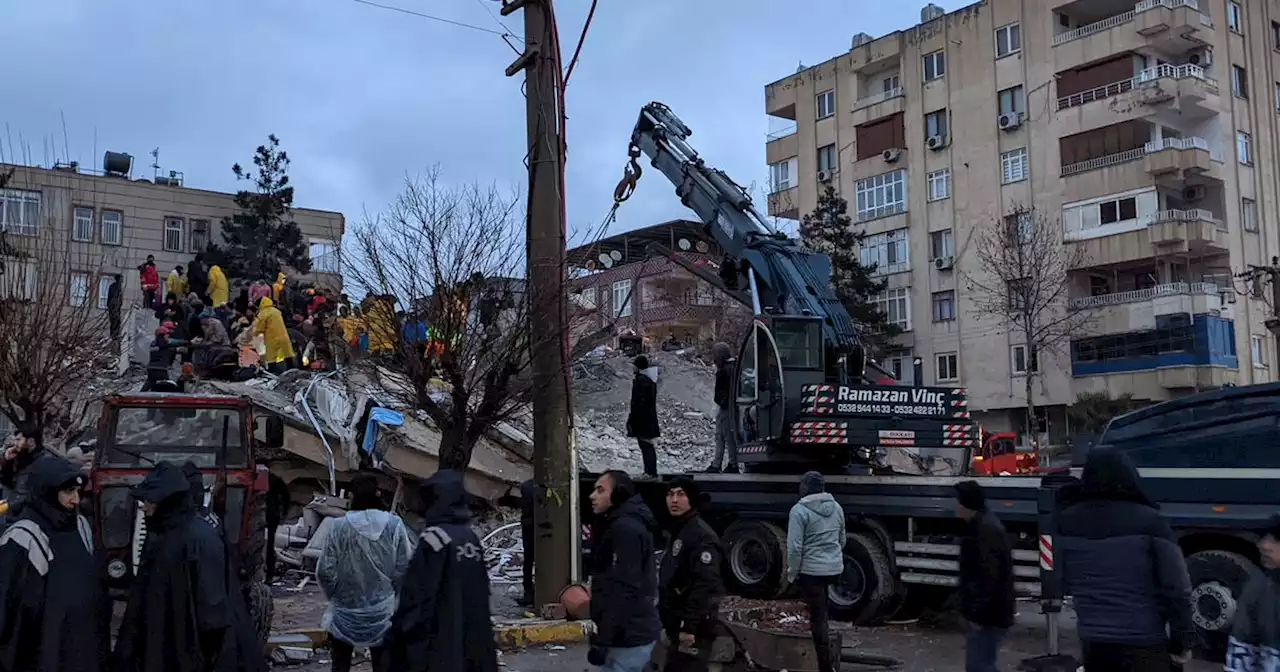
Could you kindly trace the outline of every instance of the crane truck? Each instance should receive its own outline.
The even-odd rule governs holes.
[[[827,487],[848,515],[844,575],[827,592],[833,617],[869,626],[911,610],[941,604],[957,584],[961,525],[954,515],[954,485],[962,480],[981,436],[969,413],[964,389],[886,385],[870,363],[855,324],[830,287],[830,260],[778,231],[755,209],[747,192],[722,172],[708,166],[687,141],[693,132],[667,106],[655,102],[643,107],[630,139],[628,179],[638,179],[642,154],[675,185],[677,197],[705,223],[705,233],[726,255],[717,275],[657,245],[651,248],[751,308],[755,320],[739,351],[734,378],[734,420],[747,473],[703,473],[690,475],[712,499],[703,516],[721,534],[726,551],[724,576],[732,593],[761,599],[786,595],[786,519],[797,498],[802,471],[818,470],[827,474]],[[1273,485],[1280,472],[1280,383],[1220,390],[1159,404],[1116,418],[1100,439],[1130,453],[1142,471],[1145,486],[1179,535],[1194,586],[1193,602],[1203,655],[1221,657],[1241,589],[1258,571],[1254,527],[1280,506],[1280,490]],[[1015,586],[1022,596],[1038,599],[1049,623],[1048,654],[1057,654],[1057,619],[1063,596],[1052,543],[1056,516],[1075,480],[1069,473],[976,477],[1014,542]],[[665,515],[661,482],[641,482],[641,492],[657,515]],[[583,473],[581,501],[586,502],[595,476]],[[953,461],[962,467],[939,475]]]

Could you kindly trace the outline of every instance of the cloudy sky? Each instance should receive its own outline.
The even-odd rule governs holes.
[[[376,0],[472,26],[453,25],[344,0],[228,0],[163,3],[149,0],[45,0],[6,3],[0,36],[6,54],[23,56],[4,69],[0,113],[5,151],[24,140],[37,164],[53,153],[97,167],[104,149],[133,153],[136,173],[151,174],[149,151],[159,146],[163,169],[184,171],[189,186],[234,191],[231,163],[245,161],[268,133],[276,133],[292,158],[298,206],[344,211],[350,221],[381,208],[396,194],[405,176],[438,163],[448,181],[524,184],[525,116],[519,82],[502,74],[516,55],[496,32],[521,33],[519,12],[499,23],[497,0]],[[878,35],[916,23],[925,0],[904,3],[879,0],[602,0],[568,89],[568,210],[571,229],[582,235],[596,227],[607,210],[625,159],[627,139],[640,107],[653,99],[667,103],[694,131],[693,142],[704,158],[743,184],[765,183],[764,144],[769,122],[762,109],[765,84],[846,51],[853,33]],[[687,215],[663,176],[648,171],[611,233]],[[591,0],[556,0],[557,12],[567,60]],[[950,11],[968,2],[938,2]]]

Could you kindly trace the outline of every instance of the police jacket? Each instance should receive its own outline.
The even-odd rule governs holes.
[[[701,517],[695,513],[679,521],[662,561],[660,575],[660,612],[665,629],[694,634],[703,634],[712,628],[725,589],[720,574],[723,551],[719,537]]]

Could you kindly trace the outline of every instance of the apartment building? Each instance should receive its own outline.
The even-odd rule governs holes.
[[[58,268],[30,271],[31,261],[8,259],[7,268],[24,270],[22,282],[12,274],[3,284],[5,293],[45,298],[54,294],[37,288],[36,283],[53,282],[65,287],[65,300],[71,305],[92,304],[105,311],[107,290],[116,275],[124,279],[124,301],[128,304],[142,299],[137,268],[150,255],[154,256],[162,279],[177,265],[187,265],[196,252],[221,241],[221,220],[237,212],[233,194],[188,187],[179,176],[139,179],[130,177],[127,155],[108,152],[103,171],[92,171],[70,164],[49,168],[0,165],[0,171],[15,171],[6,188],[0,191],[0,230],[14,248],[37,245],[45,250],[37,258]],[[312,271],[308,279],[333,287],[341,287],[338,251],[346,220],[341,213],[294,207],[291,215],[310,244]]]
[[[1047,410],[1048,432],[1061,436],[1065,406],[1081,391],[1129,392],[1141,399],[1160,400],[1220,386],[1277,379],[1275,339],[1263,325],[1271,307],[1233,274],[1280,253],[1280,200],[1276,170],[1280,139],[1280,3],[1273,0],[988,0],[948,13],[931,4],[923,9],[919,25],[878,38],[858,33],[848,52],[770,84],[765,89],[766,113],[785,129],[768,137],[766,150],[772,178],[769,213],[795,219],[814,208],[820,189],[833,184],[848,201],[854,221],[867,233],[862,259],[877,263],[889,286],[879,300],[890,318],[906,330],[886,364],[910,381],[912,357],[924,360],[924,383],[966,387],[974,410],[988,428],[1017,428],[1025,416],[1024,376],[1033,369],[1035,402]],[[1062,245],[1085,247],[1089,263],[1070,272],[1070,309],[1093,311],[1092,324],[1059,353],[1033,353],[996,319],[979,317],[964,278],[981,272],[971,250],[976,232],[1021,205],[1032,205],[1062,232]]]

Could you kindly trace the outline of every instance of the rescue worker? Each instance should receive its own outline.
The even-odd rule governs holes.
[[[657,399],[657,381],[658,371],[656,366],[650,366],[647,356],[641,355],[635,358],[634,363],[636,371],[632,386],[629,413],[626,422],[626,432],[627,436],[636,438],[642,457],[644,474],[648,477],[657,477],[657,464],[655,439],[660,435],[656,405]]]
[[[800,486],[800,500],[790,509],[787,536],[787,557],[786,568],[788,583],[795,585],[808,610],[811,633],[814,643],[819,672],[836,672],[836,662],[831,651],[828,624],[828,587],[838,582],[843,572],[843,549],[846,539],[846,521],[843,509],[825,489],[825,480],[821,473],[810,471],[803,475]]]
[[[598,477],[589,498],[597,520],[592,530],[592,558],[590,615],[597,628],[589,643],[588,662],[609,672],[642,672],[648,663],[660,632],[660,625],[655,602],[657,590],[653,563],[656,520],[640,496],[631,477],[623,471],[609,470]]]
[[[727,472],[734,473],[738,472],[737,436],[733,420],[733,360],[729,345],[718,341],[713,347],[713,356],[715,363],[714,401],[717,407],[716,425],[714,439],[715,450],[713,460],[707,471],[713,474],[720,471],[727,450],[728,456]]]
[[[230,621],[225,550],[217,532],[197,514],[191,498],[189,482],[179,466],[161,461],[132,493],[142,504],[148,530],[138,574],[131,585],[113,656],[116,670],[123,672],[215,672]]]
[[[374,297],[367,315],[367,326],[369,337],[368,349],[371,354],[390,353],[395,346],[397,329],[395,323],[394,297],[384,296]]]
[[[671,532],[671,542],[664,555],[660,571],[660,592],[659,613],[668,641],[666,670],[706,671],[716,633],[718,608],[726,590],[719,574],[723,551],[718,534],[699,516],[698,509],[707,502],[696,483],[688,477],[679,477],[669,483],[666,495],[666,507],[674,522]]]
[[[279,272],[275,282],[272,286],[271,298],[276,302],[280,302],[285,291],[287,278],[286,274],[282,272]]]
[[[0,670],[7,672],[98,672],[109,651],[108,621],[111,613],[95,559],[89,522],[77,512],[86,477],[64,458],[51,456],[32,467],[30,478],[30,498],[19,519],[0,536]]]
[[[260,303],[258,315],[252,327],[252,334],[263,334],[266,347],[265,361],[268,371],[278,375],[286,371],[296,355],[281,313],[270,298],[263,298]]]
[[[1012,548],[1003,525],[987,508],[984,492],[976,481],[969,480],[956,484],[957,516],[967,522],[965,535],[962,539],[959,563],[961,610],[970,627],[966,642],[966,672],[996,672],[1000,646],[1015,618],[1015,599]]]
[[[1225,661],[1224,672],[1267,672],[1280,669],[1280,514],[1273,514],[1262,529],[1258,531],[1260,536],[1257,546],[1263,573],[1253,578],[1245,587],[1236,610]]]
[[[389,669],[398,672],[499,672],[489,607],[490,585],[480,541],[469,524],[471,516],[461,473],[451,470],[440,470],[427,479],[422,488],[424,529],[403,581],[389,635]]]
[[[177,264],[167,277],[165,283],[166,293],[178,296],[185,296],[188,292],[188,283],[183,274],[183,266]]]
[[[210,267],[208,273],[208,284],[207,291],[213,308],[220,308],[230,302],[230,292],[228,280],[220,266],[215,264]]]

